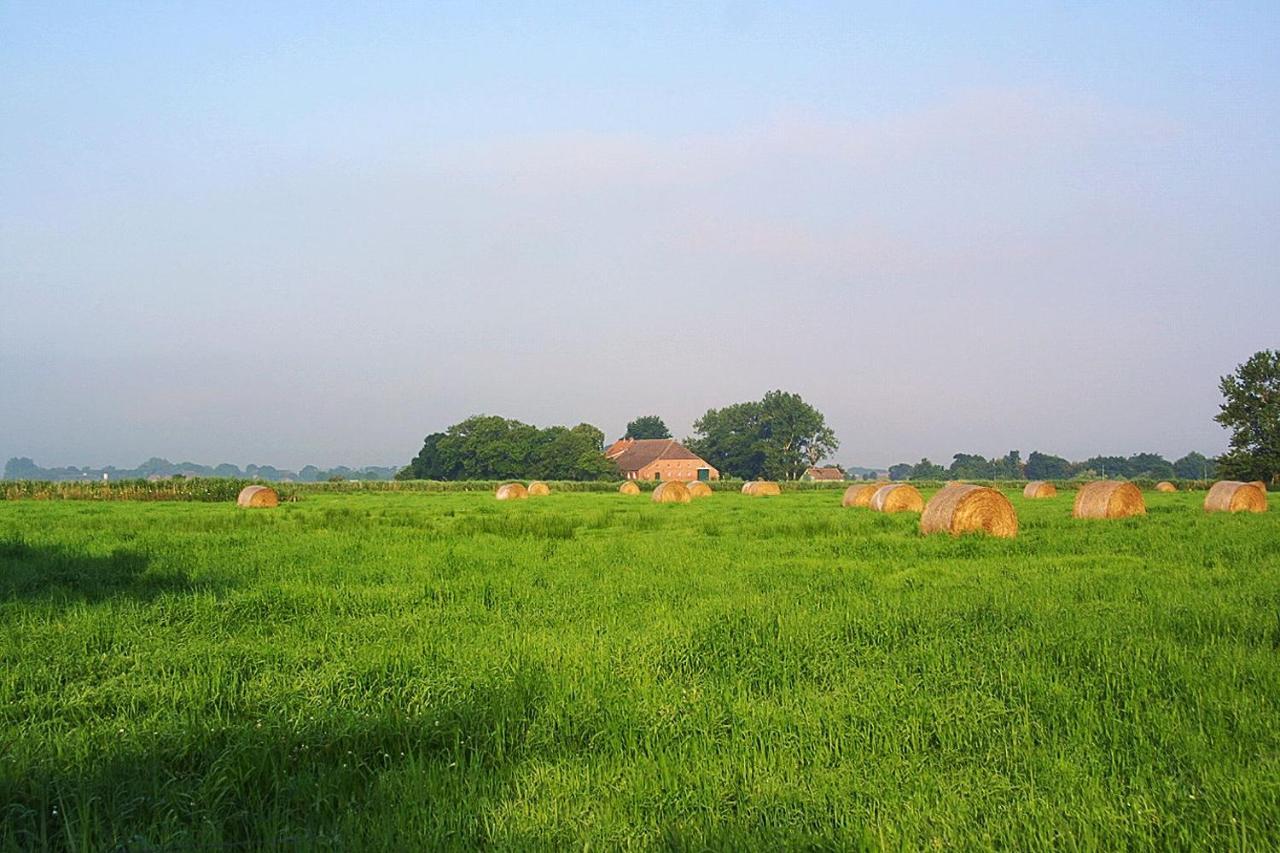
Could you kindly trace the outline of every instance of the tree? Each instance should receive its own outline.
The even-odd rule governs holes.
[[[1214,420],[1232,432],[1228,452],[1218,460],[1223,476],[1244,480],[1262,480],[1269,483],[1280,479],[1280,350],[1264,350],[1254,354],[1232,374],[1221,378],[1220,387],[1224,399]]]
[[[1141,478],[1163,480],[1174,476],[1174,466],[1160,454],[1152,453],[1140,453],[1132,455],[1127,461],[1125,476],[1132,478]]]
[[[540,479],[573,480],[607,479],[616,476],[616,467],[603,456],[604,432],[589,424],[581,424],[571,429],[559,425],[542,429],[517,421],[496,416],[478,415],[451,426],[446,431],[428,434],[418,455],[397,475],[397,479]]]
[[[946,474],[949,479],[993,479],[995,475],[995,462],[979,455],[958,453],[953,456],[953,461]]]
[[[920,462],[913,466],[910,479],[915,480],[940,480],[946,477],[946,471],[943,467],[932,462],[926,458],[922,458]]]
[[[454,472],[444,461],[439,449],[439,442],[446,437],[446,433],[439,432],[428,435],[425,439],[423,447],[402,473],[408,475],[399,478],[406,479],[446,480],[454,478]]]
[[[1071,465],[1065,458],[1034,451],[1029,454],[1024,474],[1030,480],[1064,479],[1070,476]]]
[[[1012,450],[1001,459],[993,461],[993,477],[999,479],[1023,479],[1024,475],[1023,464],[1018,450]]]
[[[684,442],[690,449],[725,474],[747,479],[756,479],[764,475],[765,453],[762,443],[759,405],[755,403],[738,403],[719,409],[711,409],[693,424],[698,435]]]
[[[1216,463],[1199,452],[1193,451],[1173,463],[1174,476],[1180,479],[1207,480],[1216,476]]]
[[[889,479],[892,481],[899,481],[909,479],[912,473],[913,467],[910,463],[899,463],[889,467],[888,472]]]
[[[603,456],[604,433],[590,424],[581,424],[571,429],[563,427],[550,427],[541,431],[532,471],[537,478],[555,480],[589,480],[606,479],[616,475],[616,467]]]
[[[796,394],[776,390],[766,393],[761,401],[735,404],[719,410],[711,409],[693,425],[698,435],[688,441],[689,447],[723,472],[746,479],[763,476],[773,479],[797,480],[807,467],[814,465],[838,449],[839,443],[822,414]]]
[[[628,423],[624,438],[635,439],[665,439],[673,437],[661,418],[656,415],[643,415]]]

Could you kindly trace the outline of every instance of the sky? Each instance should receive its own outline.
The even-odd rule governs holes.
[[[1217,381],[1256,351],[1280,344],[1280,3],[552,3],[68,3],[0,1],[0,457],[30,456],[43,465],[132,465],[148,457],[289,467],[407,463],[428,433],[480,412],[546,425],[591,422],[615,438],[635,415],[658,413],[680,437],[704,411],[783,388],[820,408],[842,443],[834,461],[867,465],[1041,449],[1079,460],[1095,454],[1222,452]]]

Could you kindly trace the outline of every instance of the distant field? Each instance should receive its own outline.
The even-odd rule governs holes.
[[[454,847],[738,848],[743,846],[1280,849],[1280,504],[1264,515],[1204,515],[1201,494],[1147,494],[1148,517],[1119,521],[1072,521],[1070,495],[1034,503],[1009,490],[1023,524],[1017,540],[918,536],[918,517],[840,508],[838,491],[810,491],[757,500],[726,492],[690,505],[655,505],[645,497],[582,493],[504,504],[483,493],[317,493],[274,510],[244,511],[226,503],[0,501],[0,848],[252,846],[411,849]]]

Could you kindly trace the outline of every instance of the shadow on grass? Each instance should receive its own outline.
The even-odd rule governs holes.
[[[77,602],[95,602],[121,597],[147,601],[167,593],[187,593],[212,589],[208,582],[194,582],[182,572],[149,571],[149,557],[133,550],[118,550],[106,555],[91,555],[59,547],[31,545],[19,539],[2,539],[0,543],[0,603],[13,600],[58,604]]]
[[[114,723],[78,755],[42,756],[39,750],[26,750],[10,773],[0,772],[0,849],[111,849],[122,850],[257,849],[474,849],[492,841],[485,810],[509,796],[521,765],[536,752],[527,735],[546,703],[548,680],[543,666],[528,663],[474,677],[469,683],[441,684],[439,700],[413,707],[370,703],[286,710],[285,718],[257,720],[247,711],[229,720],[224,712],[193,715],[167,731],[116,734]]]

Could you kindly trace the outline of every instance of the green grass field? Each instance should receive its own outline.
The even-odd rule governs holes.
[[[1147,495],[1148,517],[1121,521],[1072,521],[1070,494],[1036,503],[1011,495],[1023,523],[1018,540],[918,536],[918,517],[840,508],[838,492],[807,491],[764,500],[723,493],[686,507],[609,494],[568,494],[504,505],[483,494],[318,494],[268,512],[197,503],[0,501],[0,848],[216,847],[424,849],[446,847],[739,849],[743,847],[1277,849],[1280,841],[1280,506],[1261,516],[1204,515],[1201,494]]]

